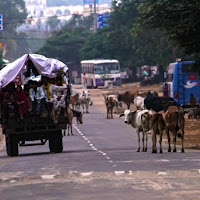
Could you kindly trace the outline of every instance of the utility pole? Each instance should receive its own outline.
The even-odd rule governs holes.
[[[96,0],[94,0],[94,33],[96,33],[97,29],[97,13],[96,4]]]

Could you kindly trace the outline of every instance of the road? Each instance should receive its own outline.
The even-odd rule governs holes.
[[[98,98],[96,98],[89,114],[84,114],[84,124],[80,125],[74,124],[74,136],[66,136],[63,138],[64,152],[59,154],[49,153],[48,145],[43,146],[25,147],[20,147],[19,156],[10,158],[6,155],[4,141],[0,146],[0,200],[24,200],[28,199],[33,200],[60,200],[64,199],[71,200],[79,200],[121,199],[125,200],[132,199],[148,200],[161,199],[200,199],[200,193],[199,189],[200,183],[200,160],[199,151],[186,150],[186,153],[180,153],[180,146],[177,153],[168,153],[166,144],[164,147],[164,154],[151,154],[151,139],[149,135],[148,152],[143,152],[137,153],[137,139],[135,131],[132,127],[127,125],[116,115],[111,119],[105,119],[104,109],[98,106]]]

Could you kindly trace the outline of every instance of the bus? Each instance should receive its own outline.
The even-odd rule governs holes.
[[[191,94],[193,94],[197,102],[199,102],[200,98],[200,80],[197,73],[191,70],[191,65],[195,62],[193,61],[186,61],[178,60],[177,62],[173,63],[171,63],[168,67],[168,96],[174,98],[176,102],[180,105],[184,106],[188,106],[189,105],[190,99]]]
[[[99,86],[104,86],[106,82],[107,81],[111,81],[113,85],[119,85],[121,84],[120,65],[118,60],[101,59],[97,59],[93,60],[85,60],[81,61],[81,67],[82,71],[81,76],[81,83],[84,84],[85,79],[88,87],[96,88]]]

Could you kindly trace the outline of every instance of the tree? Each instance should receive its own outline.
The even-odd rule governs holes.
[[[60,20],[56,17],[58,16],[53,16],[48,18],[46,23],[47,25],[48,27],[49,25],[50,30],[54,31],[58,29],[60,24]]]
[[[0,13],[3,14],[4,27],[4,31],[0,31],[0,40],[2,44],[3,54],[5,56],[12,59],[12,58],[16,58],[15,56],[15,52],[20,52],[20,48],[18,48],[18,44],[19,36],[17,32],[16,33],[16,28],[20,25],[25,22],[27,14],[26,12],[25,3],[23,0],[15,0],[17,1],[9,0],[0,0]]]
[[[64,62],[71,65],[72,64],[77,64],[79,65],[81,60],[80,51],[81,47],[83,46],[85,42],[87,37],[91,34],[91,30],[87,28],[91,25],[87,24],[88,27],[85,27],[85,19],[88,23],[88,18],[83,18],[79,16],[74,16],[61,30],[53,34],[53,36],[48,39],[45,44],[37,53],[41,53],[46,56],[49,57],[53,57],[63,61]]]
[[[145,8],[140,19],[140,23],[147,28],[159,29],[163,31],[167,35],[169,39],[176,43],[179,47],[183,48],[185,52],[190,55],[195,55],[199,57],[200,53],[200,45],[199,47],[200,39],[200,23],[199,18],[200,10],[199,12],[200,1],[192,0],[175,0],[177,1],[171,0],[145,0],[143,5]]]

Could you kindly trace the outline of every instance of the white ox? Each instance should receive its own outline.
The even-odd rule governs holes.
[[[137,152],[140,152],[140,133],[141,131],[143,135],[142,139],[143,145],[143,150],[141,151],[146,152],[147,150],[148,135],[147,135],[151,128],[152,119],[152,115],[153,115],[152,111],[148,110],[144,110],[140,111],[139,110],[135,111],[125,110],[123,114],[120,115],[120,117],[125,116],[124,122],[129,125],[130,123],[134,129],[135,127],[138,137],[138,148]],[[146,145],[144,145],[144,144],[146,140]]]
[[[144,100],[145,98],[138,96],[134,99],[134,105],[136,106],[137,110],[144,110],[145,109]]]

